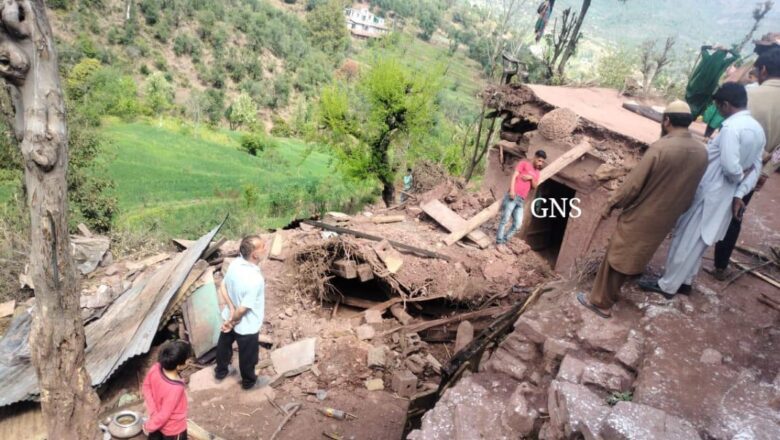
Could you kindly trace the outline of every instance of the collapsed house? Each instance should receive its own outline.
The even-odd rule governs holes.
[[[413,440],[493,438],[498,439],[535,438],[550,440],[573,439],[780,439],[780,352],[775,349],[780,337],[777,327],[780,298],[780,249],[776,249],[778,224],[772,199],[763,199],[755,221],[759,233],[750,238],[752,245],[765,250],[742,248],[736,267],[749,268],[746,258],[768,271],[747,277],[745,270],[726,283],[700,276],[691,295],[677,295],[672,302],[641,290],[628,282],[610,319],[604,320],[580,305],[574,295],[585,290],[599,260],[589,258],[605,248],[616,222],[600,220],[606,200],[660,132],[658,123],[627,110],[616,91],[528,85],[509,85],[487,90],[484,97],[500,130],[500,141],[490,150],[484,187],[498,197],[504,193],[516,162],[544,148],[551,168],[562,156],[585,153],[540,184],[535,196],[553,199],[565,207],[564,199],[580,198],[581,215],[534,216],[529,202],[520,235],[564,276],[560,282],[547,283],[543,295],[533,296],[494,348],[467,347],[452,358],[463,367],[444,376],[437,404],[422,417],[421,425],[407,436]],[[661,250],[649,267],[651,273],[658,269]]]
[[[505,193],[516,163],[540,150],[545,150],[550,163],[575,147],[587,143],[590,147],[579,159],[557,172],[537,189],[535,197],[545,199],[536,206],[536,216],[530,203],[526,203],[524,221],[520,234],[532,249],[547,256],[557,272],[571,274],[578,261],[604,248],[615,226],[615,219],[602,221],[601,214],[607,200],[628,172],[640,160],[643,150],[659,137],[660,127],[658,123],[623,108],[623,103],[617,91],[597,88],[568,88],[537,85],[512,84],[485,90],[483,94],[486,105],[493,110],[493,131],[497,125],[499,140],[488,152],[484,187],[498,197]]]

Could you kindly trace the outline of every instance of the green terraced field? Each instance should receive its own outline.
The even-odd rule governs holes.
[[[239,149],[239,134],[225,131],[212,132],[202,128],[196,137],[191,129],[167,121],[161,128],[157,123],[137,122],[130,123],[108,122],[103,131],[112,142],[105,155],[109,173],[115,181],[120,211],[116,224],[119,228],[157,230],[173,235],[193,237],[203,233],[227,215],[232,216],[227,228],[234,233],[243,233],[262,227],[280,227],[296,217],[310,215],[316,210],[355,207],[366,200],[371,189],[345,184],[341,176],[332,167],[332,157],[299,141],[279,138],[275,154],[252,156]],[[319,208],[314,207],[314,201],[319,202]]]

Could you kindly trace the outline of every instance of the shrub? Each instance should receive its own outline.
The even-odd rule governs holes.
[[[599,85],[619,89],[623,89],[627,78],[631,76],[635,67],[635,61],[629,52],[625,50],[619,50],[602,57],[597,68]]]
[[[274,149],[276,145],[275,141],[264,134],[258,133],[250,133],[242,136],[240,140],[240,145],[241,149],[247,152],[251,155],[255,156],[269,149]]]
[[[270,133],[274,136],[279,137],[290,137],[293,135],[293,131],[289,124],[285,120],[275,114],[272,119],[273,126]]]
[[[259,193],[257,187],[253,185],[249,184],[245,184],[242,189],[242,194],[246,207],[250,208],[256,206],[259,199]]]

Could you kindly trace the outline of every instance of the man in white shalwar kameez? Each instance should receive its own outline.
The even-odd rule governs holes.
[[[723,238],[733,216],[741,217],[744,205],[736,195],[750,192],[757,182],[761,169],[761,159],[766,139],[762,128],[746,109],[747,95],[744,86],[736,83],[724,83],[713,96],[717,109],[726,119],[718,136],[707,145],[708,167],[698,187],[691,206],[679,219],[674,230],[663,276],[657,280],[645,280],[638,283],[641,288],[659,293],[670,299],[678,292],[688,292],[700,267],[702,258],[708,247]]]

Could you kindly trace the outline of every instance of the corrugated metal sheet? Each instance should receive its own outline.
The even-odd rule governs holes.
[[[112,373],[130,358],[145,353],[149,350],[160,320],[168,303],[184,281],[193,266],[200,257],[221,227],[222,223],[200,239],[193,246],[166,263],[153,274],[149,275],[115,301],[101,318],[86,327],[87,348],[86,353],[87,368],[94,386],[100,385],[108,379]],[[39,392],[34,370],[29,363],[12,366],[0,365],[0,407],[24,400],[34,399]]]

